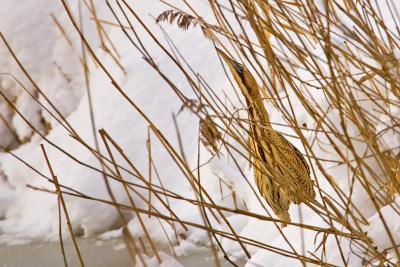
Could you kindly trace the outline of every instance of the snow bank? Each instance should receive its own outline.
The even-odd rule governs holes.
[[[91,128],[87,95],[83,95],[82,69],[76,68],[77,64],[70,63],[80,59],[72,53],[49,16],[53,13],[67,29],[71,27],[59,3],[51,1],[46,8],[36,11],[46,18],[40,21],[41,27],[30,32],[32,21],[21,21],[17,30],[12,27],[16,22],[17,17],[10,18],[4,22],[7,26],[4,31],[7,39],[14,40],[9,43],[15,48],[17,55],[22,54],[21,61],[28,62],[26,67],[44,91],[61,111],[83,140],[92,146],[94,143]],[[10,187],[14,188],[14,202],[2,202],[6,220],[0,222],[1,232],[19,234],[24,237],[54,239],[57,235],[57,207],[54,195],[36,191],[26,188],[27,184],[54,190],[51,184],[11,155],[2,153],[0,157],[0,163],[4,176],[4,188]],[[108,33],[111,39],[118,40],[118,52],[124,56],[122,61],[127,75],[117,68],[111,68],[112,74],[127,94],[157,126],[176,147],[177,143],[176,132],[172,122],[172,114],[177,113],[182,104],[159,76],[145,62],[118,28],[110,27]],[[105,76],[94,64],[89,63],[93,105],[97,129],[104,128],[119,145],[124,148],[124,152],[137,166],[142,173],[147,173],[147,124],[139,114],[120,95]],[[39,136],[33,135],[28,143],[12,151],[43,174],[49,176],[39,144],[44,142],[53,168],[61,183],[91,196],[104,199],[109,198],[101,175],[81,165],[42,140]],[[190,58],[189,62],[197,71],[213,69],[213,72],[205,76],[211,85],[222,90],[227,81],[220,81],[216,78],[223,74],[212,48],[212,44],[205,40],[200,30],[196,28],[185,33],[174,27],[167,27],[170,35],[174,37],[183,55]],[[115,208],[91,201],[65,196],[71,219],[76,230],[88,236],[105,231],[118,225],[118,216]],[[192,196],[189,184],[185,182],[176,167],[154,135],[152,135],[152,156],[157,169],[162,171],[160,175],[166,189],[182,188],[182,195],[188,197]],[[46,137],[81,162],[99,168],[99,163],[90,152],[75,140],[69,137],[67,131],[59,125],[54,123],[49,114],[42,110],[43,117],[49,120],[53,127]],[[196,118],[188,112],[183,112],[177,118],[186,155],[194,155],[198,123]],[[174,73],[175,67],[154,45],[150,40],[144,40],[160,68],[167,73]],[[60,75],[53,73],[57,70],[51,63],[59,58],[66,64],[66,73],[70,64],[72,73],[67,73],[76,89],[71,91],[71,84],[62,83]],[[155,1],[135,6],[139,14],[152,14],[157,15],[166,9]],[[179,207],[178,201],[171,201],[171,206],[181,211],[186,219],[197,221],[199,212],[187,206]],[[118,201],[128,204],[128,200],[121,186],[116,183],[110,182]],[[180,86],[189,97],[192,90],[182,76],[177,74],[170,77]],[[113,60],[94,43],[98,55],[106,66],[113,66]],[[158,26],[150,16],[145,15],[144,19],[160,37],[164,38]],[[2,54],[7,55],[9,59],[2,64],[13,72],[20,73],[2,46]],[[17,15],[28,14],[36,2],[32,0],[18,10]],[[86,22],[85,31],[89,37],[97,36],[92,23]],[[98,10],[99,16],[111,16],[104,6]],[[45,35],[49,37],[45,43],[38,42],[35,38]],[[14,124],[17,130],[23,132],[24,125]],[[143,205],[141,198],[134,198],[139,207]],[[2,10],[12,9],[11,0]],[[117,160],[124,166],[129,166],[116,155]],[[205,53],[192,53],[194,48]],[[27,42],[40,46],[37,51],[35,45],[28,46]],[[138,183],[137,179],[126,177],[127,179]],[[204,54],[209,54],[209,60],[205,60]],[[102,152],[106,153],[105,147],[101,147]],[[189,41],[187,37],[189,33],[192,37]],[[28,120],[38,119],[28,116]],[[77,35],[71,30],[72,36]],[[73,11],[78,7],[72,6]]]

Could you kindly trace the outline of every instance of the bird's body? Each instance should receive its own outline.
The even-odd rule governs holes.
[[[283,221],[281,226],[286,226],[286,222],[290,222],[290,217],[288,210],[291,203],[299,204],[303,202],[309,202],[314,200],[315,194],[309,168],[304,158],[297,148],[290,143],[283,135],[273,129],[267,112],[263,104],[257,83],[249,71],[242,65],[234,61],[218,49],[219,54],[221,55],[228,65],[245,98],[248,110],[250,125],[249,134],[251,154],[253,157],[254,177],[259,190],[261,194],[266,200],[276,215]]]

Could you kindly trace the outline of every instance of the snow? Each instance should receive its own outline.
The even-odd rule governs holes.
[[[4,219],[7,210],[8,208],[12,203],[15,197],[15,192],[11,186],[2,179],[1,180],[2,185],[0,188],[0,218]]]
[[[107,240],[114,239],[118,238],[122,236],[122,228],[118,228],[120,229],[112,230],[108,231],[103,233],[99,235],[98,236],[99,239],[103,240]]]
[[[115,250],[121,250],[126,249],[126,245],[122,243],[112,248]]]
[[[395,219],[398,215],[398,209],[400,202],[400,196],[398,193],[394,202],[390,205],[383,206],[380,210],[381,216],[384,218],[387,223],[388,230],[386,230],[381,220],[378,211],[372,216],[368,219],[369,225],[365,229],[369,237],[373,240],[374,244],[378,247],[379,251],[387,251],[389,254],[389,258],[397,257],[393,249],[393,243],[392,243],[389,235],[391,235],[393,239],[395,244],[400,244],[400,221]],[[393,207],[393,206],[397,207],[397,211]]]
[[[294,266],[298,266],[299,264],[297,260],[277,257],[271,257],[271,253],[263,251],[260,251],[255,253],[245,266],[246,267],[262,267],[266,266],[266,262],[267,263],[271,266],[287,267]]]
[[[195,252],[199,250],[199,248],[197,245],[190,241],[186,240],[181,240],[179,246],[174,247],[174,250],[177,256],[183,256],[188,255]]]
[[[151,267],[182,267],[184,266],[177,261],[177,260],[170,256],[165,253],[161,252],[160,253],[161,263],[159,264],[155,256],[153,257],[149,257],[145,255],[143,255],[146,266]],[[136,263],[135,267],[142,267],[144,266],[140,260],[138,255],[137,257],[136,255]]]
[[[45,1],[25,0],[23,5],[16,5],[14,0],[3,0],[0,15],[2,31],[19,58],[40,87],[50,98],[83,140],[93,146],[94,142],[92,134],[87,95],[84,88],[83,70],[79,62],[80,43],[58,1]],[[11,245],[35,239],[57,240],[58,216],[56,196],[26,188],[27,184],[37,187],[54,190],[54,186],[10,154],[0,153],[0,219],[0,241]],[[113,61],[99,46],[95,28],[84,12],[85,33],[102,62],[111,69],[114,78],[125,92],[143,111],[177,148],[178,143],[172,117],[183,105],[165,82],[148,66],[119,29],[106,26],[110,38],[117,41],[117,48],[127,75],[114,65]],[[90,62],[89,68],[96,127],[105,129],[120,146],[142,174],[147,174],[148,151],[146,145],[148,124],[115,89],[108,79],[96,65]],[[12,126],[20,140],[27,139],[26,143],[13,150],[16,155],[25,160],[44,175],[50,177],[39,143],[44,143],[53,169],[61,183],[90,196],[103,199],[109,198],[102,176],[75,161],[31,131],[22,118],[13,112],[4,100],[0,100],[0,112],[5,119],[12,122]],[[266,215],[266,213],[249,186],[255,187],[251,169],[243,158],[238,158],[239,169],[244,170],[244,177],[229,157],[215,157],[200,170],[204,186],[217,204],[229,207],[247,208],[251,212]],[[22,112],[25,117],[40,131],[44,129],[43,120],[52,126],[46,138],[86,164],[100,169],[100,164],[94,156],[78,142],[44,110],[8,75],[0,75],[0,87]],[[196,28],[183,31],[173,26],[163,25],[193,69],[202,74],[218,94],[226,93],[231,99],[235,97],[219,63],[211,43],[203,37],[201,30]],[[122,232],[117,209],[108,205],[64,195],[74,230],[88,236],[99,234],[102,240],[118,238]],[[176,223],[176,230],[181,239],[176,241],[174,228],[168,223],[143,215],[142,218],[153,240],[165,245],[172,239],[177,256],[195,252],[210,245],[207,233],[197,228],[191,228],[186,232]],[[239,235],[281,248],[289,249],[273,222],[226,213],[227,218]],[[165,187],[185,197],[194,198],[192,189],[154,134],[151,137],[153,159]],[[369,225],[365,230],[380,250],[390,249],[392,245],[368,196],[357,181],[351,199],[368,218]],[[198,121],[196,117],[184,110],[177,118],[185,153],[192,168],[196,168]],[[176,71],[176,66],[147,38],[145,43],[160,69],[189,96],[193,96],[192,90],[183,76]],[[295,266],[300,262],[254,247],[247,247],[252,255],[246,266],[287,266]],[[157,15],[167,8],[154,1],[144,1],[135,5],[137,11],[153,31],[163,38],[161,31],[148,14]],[[298,228],[289,226],[282,231],[292,241],[296,250],[315,251],[315,231],[305,230],[303,249]],[[0,45],[0,72],[14,73],[30,92],[38,92],[21,73],[4,46]],[[198,208],[179,200],[170,199],[170,207],[185,221],[204,224]],[[337,178],[336,182],[347,192],[350,173],[347,167],[327,162],[324,166],[329,174]],[[302,106],[294,93],[289,91],[289,98],[299,123],[315,129],[315,123]],[[0,120],[0,145],[15,148],[19,142]],[[308,208],[301,206],[303,223],[326,228],[325,223]],[[244,252],[236,242],[221,238],[224,249],[235,259],[244,258]],[[156,258],[144,256],[147,266],[183,266],[175,260],[161,251],[162,264],[158,265]],[[393,129],[382,132],[381,139],[388,148],[399,147],[400,137]],[[326,137],[319,135],[320,144],[314,148],[317,155],[334,160],[335,156],[325,151],[332,151]],[[126,213],[130,233],[138,237],[145,237],[135,214]],[[71,35],[75,48],[70,47],[52,21],[50,14],[54,14]],[[343,239],[341,243],[351,266],[361,266],[361,261],[350,252],[355,249]],[[120,183],[110,181],[113,192],[119,202],[130,204]],[[340,255],[333,237],[329,237],[327,242],[330,250],[327,261],[334,262]],[[286,124],[285,119],[269,101],[266,106],[271,115],[271,121]],[[309,90],[322,109],[328,109],[330,105],[321,91]],[[400,242],[400,224],[397,219],[390,227],[396,242]],[[396,216],[394,209],[389,205],[380,209],[387,221]],[[227,226],[219,223],[208,213],[213,228],[229,232]],[[299,207],[292,206],[290,212],[294,222],[300,222]],[[328,112],[327,118],[340,127],[337,111]],[[383,114],[376,130],[381,132],[390,119]],[[99,4],[98,16],[111,18],[105,6]],[[200,161],[207,162],[211,155],[201,146]],[[141,198],[134,194],[135,204],[141,208],[148,208]],[[361,155],[365,153],[365,144],[355,142],[356,151]],[[276,126],[277,130],[290,134],[296,134],[289,127]],[[326,181],[319,181],[329,194],[336,195]],[[116,150],[112,150],[118,163],[128,167]],[[298,139],[287,138],[303,152],[304,148]],[[141,184],[136,178],[124,173],[124,179]],[[313,78],[309,73],[298,70],[304,80]],[[358,135],[350,121],[346,121],[350,127],[350,135]],[[379,171],[377,163],[371,160],[367,164]],[[155,201],[155,206],[167,215],[165,208]],[[390,112],[399,115],[399,109],[393,105]],[[311,132],[303,131],[305,138],[312,138]],[[100,146],[101,153],[107,155],[104,145]],[[143,29],[138,28],[139,35],[144,35]],[[147,198],[147,191],[138,191]],[[39,100],[49,106],[41,95]],[[219,177],[223,181],[221,194]],[[71,8],[76,11],[78,7],[75,3]],[[63,232],[67,231],[64,219]],[[400,204],[399,195],[395,203]],[[315,53],[322,53],[320,47]],[[195,3],[201,7],[205,3]]]

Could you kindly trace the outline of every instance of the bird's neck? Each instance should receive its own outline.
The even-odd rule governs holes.
[[[266,128],[272,128],[272,126],[270,122],[269,116],[263,104],[260,94],[257,92],[258,95],[246,96],[245,95],[248,110],[249,112],[249,116],[253,123],[256,123]]]
[[[259,124],[265,128],[272,128],[269,118],[269,116],[264,106],[257,83],[254,78],[249,71],[245,70],[242,76],[240,76],[241,81],[241,85],[244,87],[242,91],[246,100],[249,112],[250,119]]]

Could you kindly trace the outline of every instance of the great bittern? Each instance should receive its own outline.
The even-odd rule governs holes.
[[[254,177],[259,190],[262,195],[266,200],[273,211],[282,221],[282,227],[288,225],[284,222],[290,222],[290,217],[288,210],[291,203],[299,204],[313,201],[315,197],[315,193],[313,189],[313,182],[310,177],[310,170],[307,163],[302,155],[297,148],[293,145],[282,135],[273,129],[267,112],[263,104],[258,85],[249,70],[243,65],[231,59],[223,52],[217,48],[218,53],[224,60],[228,66],[246,101],[250,123],[249,136],[252,164],[254,168]]]

